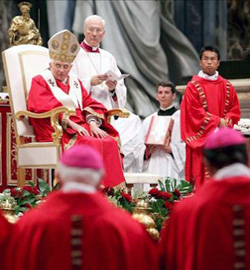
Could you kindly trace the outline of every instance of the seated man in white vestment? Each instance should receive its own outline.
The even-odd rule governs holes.
[[[174,107],[173,102],[176,96],[176,92],[174,83],[168,82],[160,82],[157,87],[157,93],[156,98],[159,102],[160,106],[159,110],[146,118],[143,122],[142,129],[140,133],[141,147],[140,161],[141,165],[141,169],[146,172],[160,175],[164,177],[168,177],[175,178],[180,180],[184,180],[185,157],[186,159],[185,150],[185,143],[181,140],[180,121],[180,110],[178,110]],[[151,122],[152,116],[161,116],[171,116],[174,121],[173,127],[171,135],[171,140],[169,146],[157,145],[144,145],[145,139]]]
[[[121,76],[121,73],[117,66],[114,56],[105,50],[99,48],[101,41],[105,34],[105,21],[100,17],[96,15],[93,15],[86,18],[84,22],[84,28],[83,30],[85,37],[84,41],[80,44],[81,48],[73,64],[72,72],[80,79],[86,89],[94,99],[103,104],[107,109],[124,108],[126,103],[127,90],[123,79],[116,81],[108,80],[108,77],[104,74],[108,71],[111,71],[115,73],[117,77]],[[141,120],[137,115],[130,113],[129,118],[124,118],[112,119],[111,123],[119,133],[120,135],[122,146],[122,152],[124,155],[123,165],[126,172],[138,172],[139,144],[138,136],[141,125]]]

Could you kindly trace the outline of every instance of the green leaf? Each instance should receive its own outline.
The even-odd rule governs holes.
[[[38,188],[42,196],[43,197],[47,196],[50,191],[50,189],[47,183],[43,180],[39,178],[38,179]]]
[[[26,208],[22,207],[17,207],[19,208],[15,209],[15,215],[19,215],[17,214],[22,213],[27,210]]]
[[[193,188],[191,184],[188,182],[184,180],[182,180],[181,179],[180,184],[178,188],[181,194],[184,195],[192,192]]]
[[[32,197],[28,197],[30,196],[23,198],[25,199],[20,200],[19,204],[17,205],[23,206],[21,205],[29,204],[33,204],[36,200],[36,198]]]
[[[160,180],[158,180],[158,183],[161,191],[166,191],[165,187],[162,181]]]
[[[29,196],[30,194],[30,192],[26,190],[23,190],[21,196],[22,197]]]
[[[32,182],[30,181],[28,182],[30,186],[35,187],[35,184]]]
[[[170,184],[170,179],[168,176],[165,180],[165,191],[170,192],[171,189]]]

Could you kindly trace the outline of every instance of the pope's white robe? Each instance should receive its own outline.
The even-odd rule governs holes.
[[[117,82],[116,91],[117,101],[114,101],[105,83],[100,84],[92,87],[90,83],[92,77],[98,75],[103,74],[110,70],[114,72],[119,77],[121,73],[117,66],[114,56],[105,50],[99,48],[100,53],[87,52],[82,47],[73,63],[71,73],[77,75],[85,88],[91,95],[91,97],[104,105],[107,109],[120,108],[124,108],[126,103],[127,91],[123,78]],[[119,132],[122,145],[121,149],[124,156],[123,164],[125,172],[138,172],[139,168],[139,148],[138,137],[141,126],[141,121],[138,116],[130,112],[129,118],[120,118],[116,120],[112,119],[111,123],[118,132]]]
[[[172,154],[169,154],[162,150],[158,148],[155,149],[148,160],[144,161],[144,155],[146,147],[144,143],[149,127],[151,120],[153,116],[157,116],[157,112],[154,113],[146,118],[143,122],[142,129],[140,135],[140,140],[142,144],[141,148],[140,161],[140,166],[141,170],[145,172],[152,173],[160,175],[164,177],[170,177],[182,180],[184,179],[185,159],[186,158],[185,151],[185,143],[181,140],[180,125],[180,111],[178,110],[171,116],[174,120],[174,124],[171,137],[171,144]]]

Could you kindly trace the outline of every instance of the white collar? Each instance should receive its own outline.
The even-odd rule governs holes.
[[[200,70],[198,74],[199,77],[210,80],[217,80],[219,75],[218,71],[216,71],[214,75],[211,75],[211,76],[205,73],[201,70]]]
[[[67,77],[61,82],[66,85],[67,83]]]
[[[250,169],[245,165],[241,163],[235,163],[235,164],[227,166],[219,170],[215,173],[214,178],[216,180],[223,180],[224,178],[240,176],[246,176],[250,177]]]
[[[174,105],[173,104],[169,106],[170,107],[164,108],[160,107],[161,110],[165,111],[171,109]]]
[[[97,191],[95,187],[82,183],[72,182],[67,182],[63,184],[62,189],[61,187],[62,192],[67,193],[71,192],[76,191],[84,193],[91,194],[95,193]]]
[[[95,51],[101,46],[99,45],[96,47],[91,46],[86,40],[87,39],[84,39],[84,43],[85,43],[93,49],[93,51]]]

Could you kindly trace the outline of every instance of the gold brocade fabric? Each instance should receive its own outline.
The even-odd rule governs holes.
[[[86,107],[85,109],[84,107],[84,111],[86,111],[93,115],[98,117],[102,119],[104,119],[104,115],[102,114],[100,114],[96,112],[91,108],[90,107]]]
[[[64,150],[67,150],[75,144],[77,138],[77,134],[75,134],[69,141],[68,143],[64,145]]]
[[[113,187],[115,191],[118,190],[122,190],[126,189],[126,185],[125,181],[123,182],[118,185],[114,187]]]
[[[58,61],[72,63],[77,55],[77,54],[80,49],[78,41],[75,35],[68,30],[62,30],[53,35],[48,42],[48,46],[49,50],[50,58],[54,60],[54,61]]]

